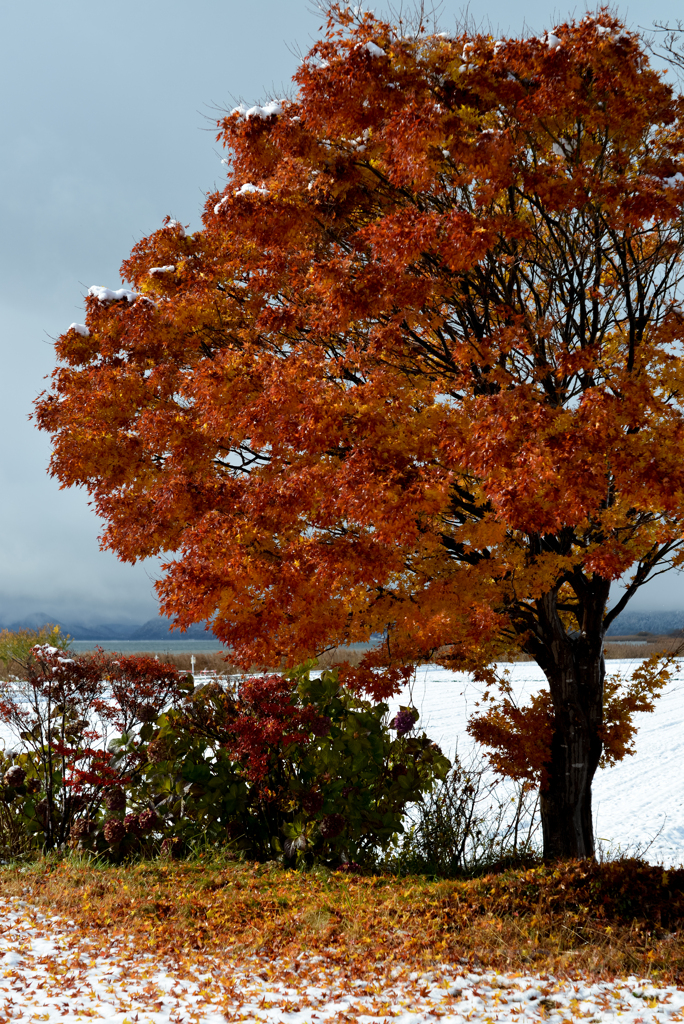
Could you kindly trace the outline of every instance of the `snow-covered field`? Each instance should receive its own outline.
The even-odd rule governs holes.
[[[684,662],[680,661],[678,669],[658,702],[654,714],[638,714],[637,753],[616,766],[598,772],[593,788],[593,801],[596,835],[605,854],[609,856],[638,853],[651,862],[675,867],[684,863]],[[392,708],[412,702],[422,714],[418,725],[450,755],[456,748],[465,762],[476,745],[465,732],[468,719],[474,712],[480,690],[464,676],[441,669],[420,668],[417,672],[414,684],[391,703]],[[517,701],[521,702],[544,685],[542,671],[533,663],[517,663],[498,667],[509,671]],[[630,661],[608,660],[607,673],[630,674],[636,663]]]

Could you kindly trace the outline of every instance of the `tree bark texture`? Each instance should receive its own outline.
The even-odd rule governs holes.
[[[605,664],[603,649],[603,617],[609,588],[598,586],[584,615],[585,630],[567,633],[555,608],[555,594],[546,595],[537,605],[540,633],[535,644],[535,657],[546,675],[554,707],[554,724],[550,760],[547,765],[547,781],[542,790],[540,801],[545,859],[574,858],[580,859],[592,857],[595,852],[592,813],[592,782],[599,763],[603,747],[602,737]]]
[[[545,857],[550,860],[562,857],[585,858],[594,855],[591,786],[602,752],[600,730],[603,720],[603,684],[605,673],[603,656],[585,658],[581,656],[564,659],[556,676],[549,679],[555,714],[555,726],[552,744],[548,786],[542,791],[540,799]]]

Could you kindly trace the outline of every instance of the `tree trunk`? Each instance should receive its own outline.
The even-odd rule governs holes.
[[[589,629],[572,634],[566,633],[553,607],[553,614],[539,615],[547,641],[538,646],[535,655],[547,678],[553,703],[555,723],[546,784],[542,789],[540,801],[545,859],[573,858],[582,859],[594,856],[591,786],[603,749],[601,736],[605,671],[602,622],[605,603],[599,599]]]
[[[542,792],[540,799],[545,859],[586,858],[594,855],[591,785],[602,753],[600,730],[603,720],[603,686],[605,673],[604,656],[600,653],[595,657],[571,657],[549,681],[554,706],[555,720],[550,762],[548,766],[548,784]]]

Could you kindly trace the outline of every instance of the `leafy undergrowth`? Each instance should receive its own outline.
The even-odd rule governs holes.
[[[468,880],[432,881],[420,878],[365,877],[342,873],[285,871],[277,867],[229,862],[206,862],[150,862],[118,867],[96,867],[75,861],[44,861],[21,869],[3,868],[1,896],[17,896],[73,921],[80,929],[127,937],[138,949],[166,954],[197,951],[294,957],[301,951],[352,961],[412,963],[417,969],[444,962],[468,964],[472,968],[548,972],[560,976],[610,977],[631,974],[679,984],[684,978],[684,947],[680,932],[684,919],[684,870],[666,871],[634,860],[599,864],[589,862],[510,869]]]

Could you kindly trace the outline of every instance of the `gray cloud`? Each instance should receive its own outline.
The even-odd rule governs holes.
[[[211,124],[216,107],[229,107],[238,97],[251,101],[287,91],[297,63],[296,48],[304,53],[319,34],[321,20],[305,0],[250,0],[249,4],[232,0],[123,0],[114,8],[80,0],[37,0],[22,4],[5,4],[0,15],[3,58],[0,64],[0,106],[3,128],[0,140],[0,357],[2,367],[0,489],[0,621],[7,622],[37,610],[87,621],[144,619],[157,613],[152,584],[157,565],[131,567],[98,550],[99,525],[81,491],[64,492],[45,474],[50,445],[27,420],[33,400],[54,363],[50,340],[82,316],[82,296],[90,284],[119,286],[118,266],[139,238],[157,227],[166,213],[197,226],[205,192],[221,181],[222,173]],[[524,22],[539,32],[566,13],[549,14],[546,4],[529,2],[515,6],[496,0],[473,12],[503,31],[521,31]],[[641,601],[654,606],[684,606],[681,577],[666,583],[659,580]],[[624,9],[633,24],[649,25],[653,17],[675,20],[680,8],[669,0],[656,11],[642,0]],[[449,0],[442,7],[441,24],[449,29],[462,6]]]

